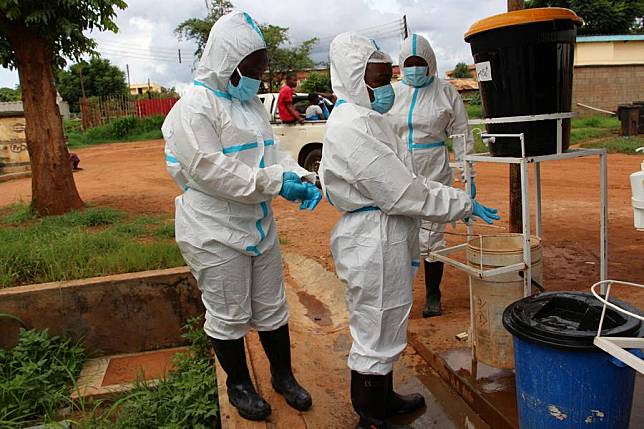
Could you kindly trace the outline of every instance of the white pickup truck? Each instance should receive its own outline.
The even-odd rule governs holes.
[[[295,124],[283,124],[279,119],[279,115],[277,105],[278,93],[268,93],[264,94],[257,94],[270,116],[274,135],[279,140],[281,149],[289,153],[304,168],[310,171],[317,172],[322,155],[322,144],[326,126],[326,121],[306,121],[303,125]],[[293,101],[296,108],[303,115],[308,103],[307,94],[303,93],[296,93]],[[333,104],[329,100],[323,99],[331,111]]]

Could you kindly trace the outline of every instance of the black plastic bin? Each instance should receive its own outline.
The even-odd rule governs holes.
[[[486,118],[559,113],[570,112],[572,99],[574,51],[578,26],[582,21],[573,11],[561,8],[538,8],[511,12],[486,18],[473,24],[464,37],[470,45],[477,68],[480,92]],[[487,125],[488,132],[494,134],[525,134],[526,155],[549,155],[557,152],[557,120]],[[490,145],[490,153],[495,156],[521,156],[520,140],[516,138],[497,138]],[[563,122],[562,151],[568,150],[570,138],[570,120],[566,118]]]

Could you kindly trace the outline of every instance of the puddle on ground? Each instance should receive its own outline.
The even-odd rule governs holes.
[[[328,327],[340,327],[348,324],[348,316],[344,300],[345,285],[334,274],[328,271],[314,259],[297,254],[287,252],[282,255],[288,266],[290,275],[297,284],[296,292],[307,316],[319,326]]]
[[[304,291],[298,291],[297,294],[300,301],[306,309],[306,315],[317,324],[321,326],[331,326],[332,324],[331,314],[327,307],[318,299],[314,296]]]
[[[440,354],[447,364],[459,377],[463,379],[482,394],[487,400],[493,403],[495,408],[499,410],[511,420],[517,421],[515,379],[513,370],[495,368],[482,363],[478,361],[474,373],[472,370],[471,349],[467,348],[456,348]]]

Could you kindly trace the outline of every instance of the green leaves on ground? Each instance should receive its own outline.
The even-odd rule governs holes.
[[[203,322],[201,318],[190,319],[184,330],[183,337],[191,343],[189,352],[180,354],[175,357],[175,369],[168,374],[167,378],[152,386],[143,381],[138,382],[135,388],[103,412],[95,412],[86,415],[84,420],[78,423],[80,429],[155,429],[159,428],[168,429],[193,428],[202,429],[219,427],[218,414],[219,414],[216,379],[214,369],[214,362],[211,356],[209,342],[201,326]]]
[[[49,335],[47,331],[21,330],[18,344],[10,350],[0,349],[0,428],[18,428],[33,423],[54,419],[58,409],[69,402],[69,389],[82,367],[84,359],[84,348],[68,339]]]

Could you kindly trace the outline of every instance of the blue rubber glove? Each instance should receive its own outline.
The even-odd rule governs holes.
[[[305,185],[301,181],[300,177],[296,174],[292,172],[288,171],[283,173],[283,182],[282,187],[279,193],[280,195],[289,201],[305,200],[307,194],[307,189]]]
[[[302,210],[307,209],[313,211],[318,205],[322,198],[322,194],[318,188],[313,184],[308,182],[304,182],[304,184],[307,189],[307,194],[306,198],[302,202],[300,209]]]
[[[498,210],[493,208],[489,208],[472,199],[473,207],[472,216],[481,218],[484,221],[489,224],[493,224],[493,220],[499,220],[500,216],[497,214]]]
[[[471,193],[470,197],[473,199],[475,199],[477,194],[477,191],[474,177],[472,177],[470,178],[471,184]]]

